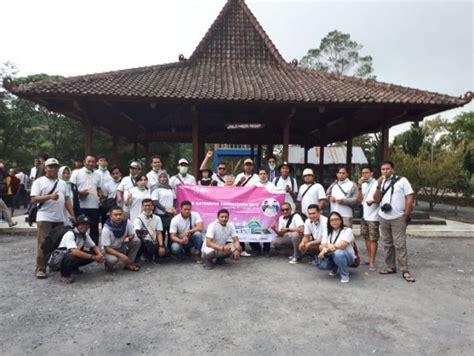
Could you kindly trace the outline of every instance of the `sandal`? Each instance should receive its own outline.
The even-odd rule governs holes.
[[[70,284],[74,282],[74,279],[70,277],[66,277],[62,276],[60,279],[60,282],[67,284]]]
[[[384,268],[383,270],[379,272],[379,274],[384,275],[390,274],[394,274],[396,273],[396,269],[388,268]]]
[[[138,272],[140,270],[140,266],[137,265],[133,263],[131,263],[126,265],[125,264],[124,269],[129,270],[134,272]]]
[[[412,275],[411,275],[409,271],[404,271],[402,274],[403,278],[408,282],[413,282],[411,283],[415,282],[415,280]]]
[[[375,272],[377,269],[375,265],[371,265],[370,267],[370,264],[368,270],[371,272]]]

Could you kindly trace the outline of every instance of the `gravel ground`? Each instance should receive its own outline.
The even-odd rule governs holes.
[[[350,284],[344,285],[325,271],[319,271],[307,264],[289,265],[286,257],[250,258],[208,271],[190,261],[166,261],[159,265],[147,265],[138,273],[123,271],[106,274],[102,267],[95,264],[83,268],[84,274],[76,277],[76,283],[69,285],[59,284],[57,272],[44,281],[36,280],[33,275],[35,241],[34,237],[0,236],[0,313],[0,354],[97,355],[161,354],[172,355],[211,354],[249,354],[272,355],[329,353],[336,354],[354,354],[471,355],[474,343],[473,294],[474,239],[410,239],[409,244],[411,270],[418,281],[414,284],[405,282],[400,275],[381,276],[377,273],[368,273],[366,265],[352,270]]]

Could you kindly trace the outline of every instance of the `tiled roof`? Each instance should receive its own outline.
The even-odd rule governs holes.
[[[228,0],[221,12],[189,59],[173,63],[76,77],[53,81],[45,81],[16,86],[9,85],[8,89],[19,96],[57,96],[61,97],[90,96],[109,98],[140,98],[157,100],[178,99],[273,102],[296,103],[400,103],[451,106],[460,106],[466,103],[471,97],[460,98],[368,80],[364,80],[346,76],[340,76],[317,70],[301,68],[285,62],[275,46],[260,25],[243,0]]]

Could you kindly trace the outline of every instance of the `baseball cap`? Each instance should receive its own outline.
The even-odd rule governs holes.
[[[178,165],[184,164],[189,165],[189,163],[185,158],[181,158],[178,162]]]
[[[140,163],[136,161],[132,161],[129,165],[130,168],[141,169],[141,167]]]
[[[59,163],[57,159],[53,158],[50,158],[45,161],[45,166],[58,165],[59,167]]]
[[[244,165],[247,164],[252,164],[253,166],[253,162],[252,159],[250,159],[248,158],[244,160]]]
[[[288,167],[291,173],[292,170],[292,167],[287,163],[289,162],[283,162],[278,168],[279,171],[282,167]]]
[[[83,214],[82,214],[78,216],[76,220],[76,225],[83,224],[90,224],[90,220],[89,217]]]
[[[303,177],[307,175],[311,175],[314,176],[313,170],[309,168],[305,168],[307,169],[304,169],[303,173]]]

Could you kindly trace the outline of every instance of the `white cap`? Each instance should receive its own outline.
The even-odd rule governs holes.
[[[185,158],[181,158],[178,162],[178,165],[184,164],[189,165],[189,163]]]
[[[130,161],[129,168],[141,169],[141,167],[140,163],[136,161],[132,161],[131,163]]]
[[[59,167],[59,163],[57,159],[53,158],[50,158],[45,161],[45,166],[58,165]]]
[[[311,168],[307,168],[305,169],[304,169],[303,173],[303,177],[307,175],[311,175],[314,176],[313,170]]]

